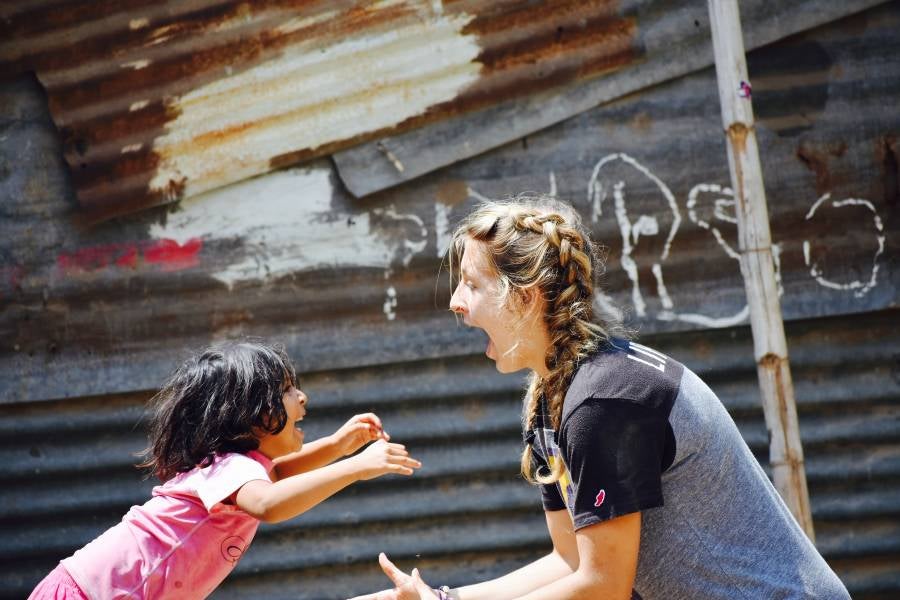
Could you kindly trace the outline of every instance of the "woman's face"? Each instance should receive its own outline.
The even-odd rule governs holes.
[[[486,355],[494,361],[498,372],[510,373],[526,368],[534,369],[543,375],[546,370],[544,355],[549,341],[543,321],[541,307],[534,307],[530,311],[524,305],[520,311],[510,307],[511,302],[503,302],[498,278],[489,263],[482,242],[468,239],[460,264],[460,280],[451,298],[450,309],[461,317],[467,326],[482,329],[488,336]]]
[[[283,394],[282,400],[287,416],[287,420],[283,429],[276,433],[267,433],[260,437],[259,451],[270,459],[276,458],[300,450],[303,443],[303,431],[295,425],[303,419],[306,413],[306,406],[308,399],[305,393],[289,382]]]

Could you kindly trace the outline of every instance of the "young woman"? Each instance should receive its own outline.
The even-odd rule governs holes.
[[[303,433],[295,426],[306,414],[307,396],[296,387],[296,377],[288,357],[280,350],[264,344],[246,342],[227,344],[207,350],[180,366],[157,395],[145,465],[165,483],[153,489],[152,498],[141,506],[133,506],[120,522],[60,563],[33,591],[29,600],[55,600],[173,598],[206,598],[228,575],[254,537],[259,521],[276,522],[297,516],[352,483],[390,473],[409,475],[421,464],[410,457],[402,445],[389,443],[377,416],[372,413],[354,416],[334,434],[303,447]],[[345,460],[330,464],[374,441],[365,451]]]
[[[528,368],[531,372],[524,413],[526,447],[522,457],[522,475],[540,486],[553,552],[500,579],[455,589],[430,589],[417,574],[399,572],[383,554],[379,560],[396,587],[357,600],[398,600],[426,598],[559,600],[572,599],[757,599],[790,598],[847,599],[847,591],[796,523],[746,445],[728,413],[712,391],[688,368],[657,351],[616,336],[617,324],[594,313],[594,282],[599,266],[590,238],[572,208],[545,197],[505,203],[487,202],[471,214],[455,232],[451,249],[451,272],[459,279],[449,306],[469,326],[483,329],[489,337],[486,354],[504,374]]]

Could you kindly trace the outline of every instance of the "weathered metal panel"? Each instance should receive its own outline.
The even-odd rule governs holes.
[[[48,90],[53,119],[63,134],[65,151],[80,202],[92,217],[105,217],[184,198],[385,133],[405,129],[531,91],[534,87],[589,77],[618,68],[637,59],[634,18],[622,16],[615,0],[542,3],[514,0],[501,2],[398,0],[371,3],[320,1],[234,2],[210,1],[149,3],[139,0],[124,2],[6,5],[0,11],[0,74],[33,70]]]
[[[767,446],[737,264],[727,250],[734,233],[727,190],[728,173],[712,70],[705,70],[593,110],[497,150],[358,202],[343,189],[329,161],[315,161],[184,201],[175,212],[159,208],[87,229],[78,227],[76,200],[45,103],[34,81],[19,80],[0,86],[0,484],[0,597],[19,597],[59,559],[112,523],[150,491],[131,466],[144,441],[140,423],[143,401],[183,354],[216,339],[255,334],[283,343],[296,359],[311,398],[308,438],[330,432],[354,411],[377,410],[395,437],[409,444],[427,465],[414,479],[385,479],[358,485],[296,520],[264,529],[218,597],[338,598],[384,586],[373,559],[384,549],[408,566],[415,563],[435,582],[457,583],[490,577],[532,558],[548,546],[536,494],[517,479],[519,378],[500,376],[483,357],[484,336],[460,327],[446,311],[446,281],[435,277],[450,227],[482,195],[497,196],[526,189],[552,191],[573,201],[610,252],[603,284],[647,342],[693,366],[719,393],[762,462]],[[783,301],[819,546],[857,599],[894,598],[900,593],[900,457],[898,285],[897,91],[900,87],[899,2],[752,52],[750,60],[775,242],[779,242]],[[630,275],[625,240],[636,268]]]
[[[360,204],[342,188],[328,161],[313,162],[184,201],[174,213],[161,209],[86,230],[77,227],[64,173],[29,168],[57,150],[51,124],[35,127],[13,119],[6,128],[7,218],[1,224],[4,275],[0,394],[6,402],[33,398],[35,388],[54,398],[148,389],[160,382],[174,354],[216,338],[252,333],[288,335],[307,369],[338,368],[470,352],[480,346],[479,334],[445,326],[453,317],[433,310],[447,292],[434,278],[452,224],[481,196],[500,196],[523,190],[553,190],[579,207],[610,252],[604,287],[627,310],[630,322],[645,332],[728,326],[746,322],[744,291],[733,249],[735,233],[713,73],[708,70],[568,120],[561,125]],[[764,171],[784,290],[783,307],[787,320],[879,310],[897,306],[898,202],[896,142],[900,116],[892,107],[900,86],[897,3],[752,54]],[[47,367],[54,369],[54,379],[44,382]],[[132,363],[138,355],[143,368],[136,372]]]
[[[703,5],[687,0],[656,2],[622,2],[623,13],[633,14],[638,26],[642,60],[602,77],[582,81],[548,93],[497,100],[479,112],[442,120],[425,128],[395,134],[339,151],[333,156],[343,181],[355,196],[364,196],[414,178],[528,135],[601,104],[714,64],[708,13]],[[879,4],[881,0],[844,2],[813,0],[798,2],[781,2],[742,0],[740,5],[746,48],[750,50],[839,19]]]
[[[52,116],[64,139],[64,149],[79,200],[89,221],[186,198],[287,165],[380,137],[379,141],[335,157],[347,187],[357,195],[367,194],[519,138],[606,101],[710,64],[708,19],[690,3],[601,0],[535,3],[526,0],[438,2],[413,0],[370,3],[287,0],[253,3],[213,0],[150,3],[136,0],[128,2],[8,3],[0,8],[0,76],[34,70],[48,91]],[[837,3],[809,0],[800,6],[760,0],[746,1],[743,7],[750,48],[878,4],[876,0]],[[437,128],[398,138],[383,138],[431,123]],[[487,113],[459,118],[486,107]],[[560,91],[558,86],[584,81]]]

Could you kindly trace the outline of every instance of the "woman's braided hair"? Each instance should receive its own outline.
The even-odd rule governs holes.
[[[521,196],[512,201],[483,203],[461,223],[453,235],[450,252],[451,275],[462,256],[467,238],[481,242],[489,262],[500,280],[501,302],[507,302],[511,291],[520,295],[526,290],[536,290],[546,301],[545,322],[551,341],[545,360],[549,373],[545,379],[532,372],[526,397],[523,417],[525,430],[533,429],[541,398],[545,399],[553,428],[559,428],[565,394],[581,361],[596,350],[618,326],[611,320],[601,321],[594,313],[594,280],[601,268],[601,261],[578,215],[569,205],[545,196]],[[523,476],[531,482],[553,483],[564,473],[562,461],[554,461],[549,474],[533,473],[531,445],[527,445],[522,455],[521,468]]]

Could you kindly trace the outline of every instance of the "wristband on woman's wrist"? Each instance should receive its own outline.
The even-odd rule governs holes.
[[[449,586],[444,585],[434,590],[440,600],[455,600],[456,598],[453,594],[452,596]]]

